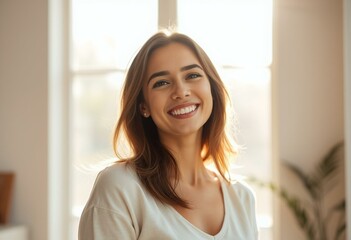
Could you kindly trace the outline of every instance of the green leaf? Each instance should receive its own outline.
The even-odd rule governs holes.
[[[316,184],[312,181],[311,181],[310,177],[297,167],[289,163],[285,163],[285,164],[299,179],[303,184],[308,192],[310,194],[311,198],[315,200],[317,198],[317,194],[315,190],[315,186]]]
[[[318,187],[321,191],[322,189],[320,188],[326,184],[325,182],[332,180],[336,175],[340,162],[340,150],[343,146],[343,142],[340,142],[333,146],[323,158],[316,167],[315,171],[312,175],[312,181],[316,183],[318,183]]]

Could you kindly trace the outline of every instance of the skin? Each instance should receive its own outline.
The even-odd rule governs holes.
[[[173,206],[184,218],[203,231],[213,236],[220,231],[224,217],[224,206],[220,183],[216,175],[206,168],[201,157],[201,141],[202,127],[208,119],[212,111],[213,106],[210,83],[198,59],[188,47],[178,43],[172,43],[156,50],[150,57],[145,82],[143,88],[144,102],[140,107],[141,112],[144,117],[151,117],[157,126],[161,141],[173,154],[177,162],[180,173],[179,183],[175,190],[180,197],[190,203],[191,209],[184,208],[179,206]]]

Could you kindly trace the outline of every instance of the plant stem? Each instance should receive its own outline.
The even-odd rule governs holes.
[[[319,231],[319,239],[322,240],[327,240],[325,228],[323,221],[322,213],[323,209],[322,206],[322,202],[321,198],[317,198],[316,201],[316,218],[318,229],[317,231]]]

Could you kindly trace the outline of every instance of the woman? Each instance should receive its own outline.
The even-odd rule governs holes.
[[[227,94],[221,79],[207,55],[192,39],[179,33],[167,34],[160,32],[151,37],[140,50],[134,59],[126,76],[122,97],[122,110],[114,135],[114,148],[118,157],[121,135],[126,138],[131,148],[132,156],[116,163],[99,173],[89,199],[82,214],[79,229],[79,240],[98,239],[141,239],[179,239],[183,240],[194,239],[257,239],[258,235],[255,217],[255,202],[253,194],[245,184],[239,181],[232,181],[229,177],[229,156],[236,152],[225,132],[226,108]],[[208,162],[214,163],[217,173],[211,171],[204,165]]]

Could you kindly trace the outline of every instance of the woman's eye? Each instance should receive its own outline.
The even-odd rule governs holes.
[[[201,77],[201,75],[197,73],[194,73],[187,75],[187,79],[195,79],[196,78]]]
[[[168,82],[167,81],[159,80],[161,81],[157,81],[157,82],[153,84],[152,88],[157,88],[168,84]]]

